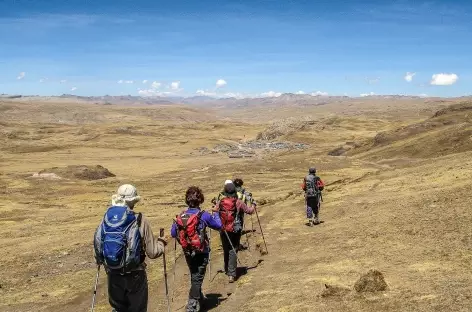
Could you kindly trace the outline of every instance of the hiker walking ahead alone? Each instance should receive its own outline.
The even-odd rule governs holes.
[[[302,188],[305,192],[306,206],[307,217],[309,220],[309,225],[311,226],[316,225],[320,223],[319,217],[319,213],[322,196],[321,192],[324,188],[324,184],[320,177],[316,176],[316,168],[310,168],[309,173],[304,179],[302,186]]]
[[[146,312],[148,303],[148,286],[145,259],[146,255],[153,260],[163,254],[166,242],[163,238],[154,237],[148,220],[140,213],[136,213],[133,209],[140,198],[135,187],[129,184],[119,186],[117,193],[112,196],[112,206],[108,208],[102,220],[95,233],[94,240],[94,251],[97,264],[104,266],[107,273],[109,302],[115,312]]]
[[[195,312],[199,311],[204,297],[201,290],[209,258],[210,247],[205,227],[209,227],[220,232],[222,224],[218,214],[211,214],[200,209],[200,205],[204,202],[204,196],[201,190],[197,186],[192,186],[187,191],[185,197],[188,208],[175,217],[176,219],[171,229],[171,236],[177,239],[177,242],[182,246],[191,277],[191,287],[189,293],[189,297],[186,312]]]
[[[242,233],[241,215],[245,213],[252,214],[255,210],[255,203],[249,207],[242,201],[238,197],[235,186],[231,180],[226,180],[222,196],[215,204],[212,211],[219,212],[220,217],[223,224],[223,229],[220,233],[220,236],[224,253],[224,268],[226,273],[229,277],[229,283],[235,282],[237,265],[237,253]]]

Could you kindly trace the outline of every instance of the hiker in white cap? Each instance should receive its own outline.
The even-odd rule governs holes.
[[[148,303],[148,285],[145,260],[146,256],[154,260],[163,254],[166,243],[164,237],[154,237],[148,220],[140,213],[135,212],[134,208],[141,198],[138,194],[135,186],[128,184],[124,184],[119,187],[116,194],[112,195],[112,204],[107,210],[95,233],[94,250],[97,265],[103,265],[107,273],[109,302],[114,312],[129,311],[146,312]]]

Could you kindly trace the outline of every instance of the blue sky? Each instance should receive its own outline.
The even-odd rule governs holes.
[[[253,96],[302,91],[306,93],[358,96],[362,94],[401,94],[441,96],[458,96],[471,94],[472,78],[472,1],[391,1],[343,0],[320,1],[285,0],[195,1],[81,0],[0,0],[0,93],[17,94],[59,95],[65,93],[81,95],[191,95],[204,94],[223,96]]]

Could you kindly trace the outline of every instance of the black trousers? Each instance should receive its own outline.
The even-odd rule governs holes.
[[[125,275],[115,274],[111,273],[107,274],[108,280],[108,288],[109,302],[113,309],[112,312],[146,312],[148,303],[148,284],[146,271],[140,270]]]
[[[237,265],[237,255],[238,247],[240,243],[242,233],[240,232],[235,233],[231,232],[226,232],[228,236],[222,230],[220,233],[220,238],[221,238],[224,255],[224,269],[228,276],[236,277]],[[229,236],[232,246],[228,240]],[[233,246],[235,250],[232,249]]]
[[[198,253],[193,256],[189,255],[185,256],[187,264],[189,268],[191,277],[191,287],[189,293],[189,299],[203,300],[201,291],[206,271],[206,268],[208,264],[209,257],[209,253]]]
[[[306,203],[307,217],[309,219],[313,218],[314,217],[312,216],[317,217],[319,213],[320,204],[319,197],[317,196],[315,197],[309,197],[306,199]]]

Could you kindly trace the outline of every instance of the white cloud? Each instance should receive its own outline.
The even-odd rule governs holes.
[[[413,73],[407,72],[405,76],[404,75],[404,79],[408,82],[410,82],[414,79],[413,78],[416,74],[417,73]]]
[[[94,25],[98,23],[128,24],[135,21],[132,19],[109,17],[97,14],[78,14],[74,13],[68,14],[61,14],[43,13],[35,15],[22,17],[0,18],[0,23],[2,27],[9,27],[7,29],[13,29],[20,27],[25,30],[48,30],[54,28],[58,28],[62,29],[66,27],[80,28]]]
[[[148,82],[148,80],[143,80],[142,82],[143,84],[147,84]]]
[[[138,89],[138,94],[144,96],[151,96],[156,95],[155,93],[156,91],[151,89],[145,90]]]
[[[213,97],[217,96],[217,93],[206,90],[205,90],[200,89],[196,91],[196,94],[199,96],[209,96]]]
[[[371,93],[364,93],[359,95],[362,97],[364,97],[376,95],[375,94],[374,92],[369,92]]]
[[[223,95],[223,97],[230,98],[243,99],[248,97],[241,93],[237,93],[229,92]]]
[[[62,83],[66,83],[68,81],[64,79],[62,80],[60,80],[61,85]]]
[[[273,91],[270,91],[262,93],[259,95],[262,97],[278,97],[282,95],[282,93]]]
[[[428,95],[423,93],[424,94],[419,94],[419,97],[428,97]]]
[[[374,84],[379,82],[380,80],[380,78],[379,77],[375,78],[369,78],[367,77],[366,79],[369,84]]]
[[[459,78],[456,74],[452,74],[440,73],[441,74],[436,74],[432,75],[432,79],[430,83],[432,85],[443,85],[443,86],[447,85],[451,85],[457,82],[458,78]]]
[[[218,98],[235,98],[240,99],[247,98],[250,97],[246,95],[241,93],[228,92],[223,94],[219,94],[215,92],[201,89],[200,89],[195,92],[197,96],[206,96]]]
[[[42,78],[38,81],[41,83],[43,83],[47,81],[49,79],[47,78]]]
[[[25,77],[26,73],[24,72],[20,72],[17,78],[19,80],[23,79]]]
[[[141,90],[143,89],[138,89],[138,94],[142,96],[168,96],[174,94],[171,92],[164,92],[154,89],[149,89]]]
[[[305,94],[305,92],[300,90],[301,91],[296,92],[296,94],[301,95]]]
[[[160,91],[159,89],[162,85],[160,82],[154,81],[149,89],[138,89],[138,91],[139,95],[146,96],[165,96],[174,95],[183,90],[184,89],[179,89],[180,82],[174,82],[169,86],[167,86],[167,89],[173,89],[170,91]]]
[[[327,92],[317,91],[310,94],[313,96],[328,96],[328,93]]]
[[[73,87],[72,86],[71,91],[73,91],[77,90],[77,87]]]
[[[180,81],[174,81],[176,82],[172,82],[170,86],[172,90],[179,90],[180,86]]]
[[[134,81],[132,80],[120,80],[119,79],[118,84],[124,84],[122,83],[129,84],[134,84]]]
[[[218,88],[223,87],[228,84],[227,83],[225,80],[221,79],[219,79],[218,81],[217,79],[216,86]]]

